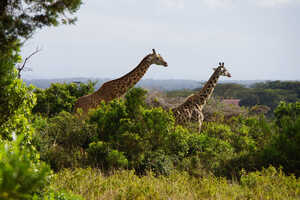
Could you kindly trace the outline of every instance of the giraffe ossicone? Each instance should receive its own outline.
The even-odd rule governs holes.
[[[92,108],[96,108],[102,101],[108,102],[114,99],[119,98],[122,96],[140,80],[144,75],[152,64],[160,65],[166,67],[168,66],[167,62],[163,59],[161,55],[156,53],[155,49],[152,49],[152,53],[144,57],[137,67],[136,67],[131,71],[125,75],[117,79],[109,81],[103,84],[98,90],[91,94],[80,97],[76,102],[74,108],[75,113],[78,109],[82,109],[84,115]]]

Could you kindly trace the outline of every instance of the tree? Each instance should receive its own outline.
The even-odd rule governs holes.
[[[75,13],[79,8],[81,4],[82,0],[46,0],[42,1],[32,0],[1,0],[0,9],[0,43],[1,53],[6,52],[7,49],[14,49],[19,46],[25,40],[31,37],[36,30],[45,26],[56,26],[62,23],[65,24],[73,24],[76,20],[76,18],[69,16]]]
[[[22,64],[22,65],[17,66],[17,72],[18,72],[17,76],[20,80],[21,77],[21,74],[24,70],[29,71],[31,71],[31,68],[27,68],[26,65],[30,58],[36,54],[41,50],[37,48],[37,49],[28,56],[27,56]]]
[[[214,95],[219,97],[226,98],[240,98],[240,93],[244,93],[244,92],[248,91],[248,88],[240,84],[232,83],[226,83],[224,84],[218,84],[215,89],[214,91]]]
[[[64,111],[72,112],[75,102],[79,97],[92,93],[94,90],[95,82],[90,81],[86,84],[82,83],[78,84],[72,83],[68,84],[64,83],[52,83],[50,87],[46,89],[37,88],[34,92],[37,98],[37,104],[33,107],[32,112],[35,113],[39,113],[51,117],[58,114],[59,112]]]
[[[291,103],[281,102],[274,111],[275,119],[275,123],[278,127],[278,134],[273,136],[270,143],[262,153],[264,162],[270,164],[274,166],[282,166],[285,171],[289,173],[293,173],[297,176],[300,176],[300,102]]]
[[[69,16],[75,13],[81,4],[82,0],[46,0],[42,1],[32,0],[1,0],[0,7],[0,128],[11,118],[16,115],[17,111],[24,105],[21,100],[28,99],[28,92],[25,91],[25,85],[20,81],[16,81],[17,73],[15,68],[16,64],[22,61],[21,57],[19,54],[20,48],[25,41],[31,37],[36,30],[46,26],[56,26],[60,24],[71,24],[75,22],[76,18]]]

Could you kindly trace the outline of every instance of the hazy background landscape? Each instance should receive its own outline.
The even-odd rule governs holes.
[[[205,82],[206,81],[184,80],[175,79],[163,80],[147,79],[143,79],[137,83],[136,87],[142,87],[147,89],[166,90],[172,90],[193,89],[201,87],[202,87]],[[74,78],[49,79],[24,79],[24,80],[28,85],[31,84],[39,88],[44,88],[42,89],[48,88],[51,84],[52,83],[70,83],[77,82],[86,83],[90,80],[92,81],[96,81],[97,83],[94,88],[99,88],[103,83],[110,80],[111,79],[91,78],[82,78],[78,77],[78,78],[74,77]],[[221,83],[235,83],[243,85],[247,87],[255,83],[261,82],[265,82],[266,81],[258,80],[225,80],[218,82]]]

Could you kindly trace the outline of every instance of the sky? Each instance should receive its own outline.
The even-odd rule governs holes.
[[[207,80],[213,72],[212,68],[217,66],[219,62],[224,62],[232,76],[231,80],[300,80],[300,68],[299,64],[300,54],[300,28],[299,24],[300,14],[300,0],[150,0],[84,0],[81,9],[74,15],[79,18],[75,25],[44,28],[36,32],[31,39],[26,42],[22,50],[22,54],[25,58],[37,48],[42,49],[39,53],[33,56],[27,65],[33,71],[24,73],[24,78],[53,78],[74,77],[117,78],[127,73],[137,66],[141,60],[155,48],[168,63],[168,68],[152,64],[144,78],[149,79],[176,79]]]

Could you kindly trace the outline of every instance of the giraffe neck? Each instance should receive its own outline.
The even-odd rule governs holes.
[[[131,71],[125,75],[118,79],[121,83],[127,85],[127,89],[129,89],[135,85],[144,75],[147,71],[151,65],[152,64],[151,61],[150,55],[148,55],[140,62],[138,66]]]
[[[99,101],[103,100],[108,101],[121,96],[124,94],[138,82],[144,75],[152,63],[152,61],[151,54],[149,54],[140,62],[138,66],[128,73],[118,79],[112,80],[103,84],[97,91],[93,93],[94,98],[99,100]]]
[[[210,78],[199,92],[195,94],[195,95],[199,97],[200,95],[202,99],[204,99],[202,106],[203,104],[204,106],[211,96],[213,92],[218,80],[220,76],[219,72],[220,71],[216,70],[215,71]]]
[[[184,103],[177,107],[173,109],[173,112],[175,112],[178,110],[187,109],[191,110],[196,109],[200,111],[202,111],[203,108],[207,101],[210,97],[215,87],[220,75],[219,74],[218,70],[216,70],[204,86],[199,92],[189,97]]]

